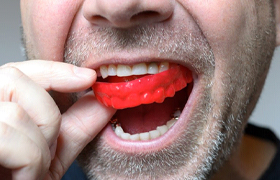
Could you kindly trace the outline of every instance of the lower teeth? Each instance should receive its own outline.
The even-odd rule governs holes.
[[[116,120],[112,121],[115,122],[112,124],[114,131],[116,134],[118,136],[123,139],[127,140],[138,141],[145,141],[157,138],[161,136],[167,132],[177,121],[178,120],[182,110],[178,109],[172,114],[172,119],[167,122],[166,125],[159,126],[154,130],[137,134],[133,134],[125,133],[120,125],[121,124],[118,124]]]

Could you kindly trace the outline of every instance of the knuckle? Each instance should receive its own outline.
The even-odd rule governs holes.
[[[54,113],[53,114],[53,118],[52,119],[54,120],[53,124],[54,122],[54,127],[56,127],[55,130],[58,131],[59,131],[61,122],[62,120],[62,116],[59,110],[57,109],[59,108],[55,109]]]
[[[51,113],[51,115],[49,115],[47,123],[43,124],[42,124],[39,126],[41,130],[46,138],[49,145],[55,141],[56,140],[60,130],[61,119],[62,119],[60,112],[58,113],[52,114],[53,112],[49,112]]]
[[[0,84],[1,98],[5,100],[9,100],[10,101],[12,99],[7,99],[12,97],[14,92],[16,91],[16,85],[19,79],[20,81],[24,76],[24,75],[20,70],[15,67],[11,67],[9,66],[7,67],[1,67],[0,70],[0,79],[1,83]]]
[[[0,104],[0,111],[1,117],[0,121],[5,122],[10,122],[18,124],[18,122],[22,122],[19,124],[26,123],[29,121],[29,117],[25,110],[18,104],[17,103],[9,102],[5,102]]]
[[[58,107],[56,107],[58,106],[54,104],[52,107],[52,109],[49,115],[50,119],[54,122],[51,122],[55,124],[55,125],[60,124],[62,117],[61,113]]]
[[[1,68],[11,67],[15,67],[16,65],[16,63],[14,62],[9,62],[1,66]]]
[[[28,164],[30,164],[32,166],[37,167],[39,168],[41,173],[39,174],[45,174],[48,170],[50,166],[51,162],[51,158],[50,155],[48,155],[47,151],[45,152],[39,147],[38,146],[34,144],[33,150],[31,154],[30,155]]]
[[[32,171],[36,172],[37,175],[42,177],[42,176],[46,175],[50,167],[51,163],[51,157],[48,149],[46,149],[33,141],[30,141],[28,147],[28,153],[24,154],[26,155],[25,167],[29,167],[31,169],[35,169]]]
[[[8,110],[7,110],[9,113],[9,119],[18,120],[23,120],[27,118],[23,118],[28,114],[25,111],[19,104],[15,103],[9,103],[8,108],[7,106]]]
[[[4,139],[7,137],[9,137],[10,133],[11,133],[10,128],[6,123],[2,122],[0,122],[0,137]]]
[[[22,76],[23,73],[17,68],[13,66],[4,66],[6,67],[1,67],[1,75],[4,76],[6,75],[7,76],[17,77]]]

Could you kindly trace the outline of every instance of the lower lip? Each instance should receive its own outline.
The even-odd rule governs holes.
[[[191,114],[192,109],[196,106],[197,100],[199,97],[199,93],[197,92],[200,92],[195,85],[195,79],[194,82],[194,86],[192,92],[184,109],[179,119],[178,120],[165,134],[158,138],[152,140],[146,141],[135,141],[125,140],[118,137],[113,130],[111,124],[109,123],[104,129],[101,134],[102,138],[105,142],[107,144],[113,149],[119,152],[123,152],[132,154],[145,153],[157,152],[162,149],[169,147],[177,139],[183,134],[189,123],[189,121]]]
[[[159,150],[169,146],[177,137],[181,133],[178,133],[178,127],[179,122],[166,132],[163,136],[162,136],[153,140],[145,141],[136,141],[124,140],[118,137],[113,130],[111,124],[108,124],[102,133],[102,135],[106,143],[113,149],[120,152],[131,153],[148,153],[155,152]]]

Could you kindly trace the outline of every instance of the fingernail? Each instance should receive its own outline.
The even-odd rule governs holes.
[[[79,77],[84,79],[85,78],[87,79],[96,75],[96,72],[95,71],[91,69],[85,68],[74,66],[74,69],[73,70],[75,74]]]

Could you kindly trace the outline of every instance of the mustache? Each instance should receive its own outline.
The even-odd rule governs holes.
[[[192,64],[193,67],[197,72],[204,71],[210,67],[214,68],[215,64],[213,53],[209,44],[199,29],[189,26],[176,26],[176,27],[160,25],[147,25],[143,26],[139,26],[126,29],[122,29],[110,27],[82,28],[70,34],[69,35],[66,42],[64,54],[64,62],[80,66],[89,56],[97,58],[102,58],[102,55],[109,53],[123,52],[130,53],[138,52],[142,50],[146,52],[150,52],[158,58],[171,59],[180,60]]]

